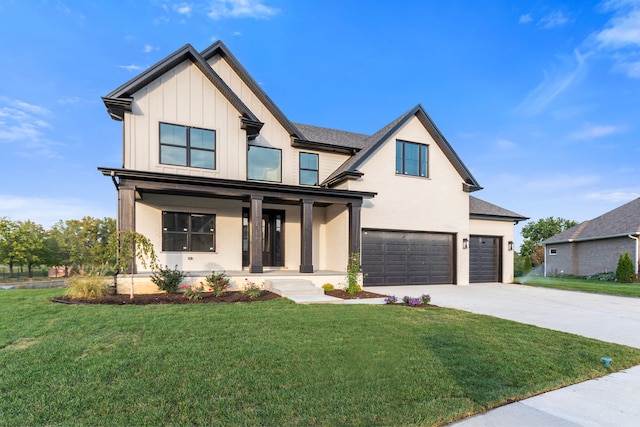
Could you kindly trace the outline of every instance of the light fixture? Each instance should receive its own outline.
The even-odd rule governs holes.
[[[514,242],[513,241],[509,241],[508,244],[508,249],[509,251],[513,251]]]
[[[467,249],[468,248],[469,240],[467,238],[463,238],[462,243],[462,247],[463,249]]]

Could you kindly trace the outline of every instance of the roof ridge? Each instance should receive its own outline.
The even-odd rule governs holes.
[[[590,222],[590,220],[586,220],[581,223],[574,232],[569,239],[574,239],[578,238],[578,237]]]

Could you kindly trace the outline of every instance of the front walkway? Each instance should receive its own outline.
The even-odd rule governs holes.
[[[572,333],[596,339],[640,348],[640,298],[621,297],[516,285],[494,284],[475,284],[468,286],[443,285],[392,287],[367,287],[369,291],[399,296],[417,296],[427,293],[431,295],[433,304],[506,319],[550,329]],[[458,427],[503,427],[619,426],[639,425],[640,412],[640,366],[546,393],[473,416],[454,424]]]

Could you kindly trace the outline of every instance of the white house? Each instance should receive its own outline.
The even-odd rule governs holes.
[[[234,277],[289,275],[305,276],[317,284],[343,279],[349,253],[361,253],[365,286],[420,284],[467,284],[471,282],[510,282],[513,278],[513,224],[528,218],[470,196],[481,187],[420,104],[410,109],[370,136],[291,122],[260,87],[221,41],[200,52],[188,44],[102,98],[111,117],[123,123],[123,167],[99,167],[100,172],[112,179],[118,191],[118,230],[135,230],[151,240],[162,264],[178,268],[197,278],[222,269]],[[137,281],[144,282],[149,275],[137,264]]]

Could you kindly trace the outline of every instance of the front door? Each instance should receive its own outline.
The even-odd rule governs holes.
[[[263,266],[279,267],[284,265],[284,211],[272,210],[263,210],[262,223],[262,260]],[[249,266],[250,240],[249,236],[250,222],[250,214],[249,209],[243,209],[243,228],[242,232],[243,244],[243,266]]]

